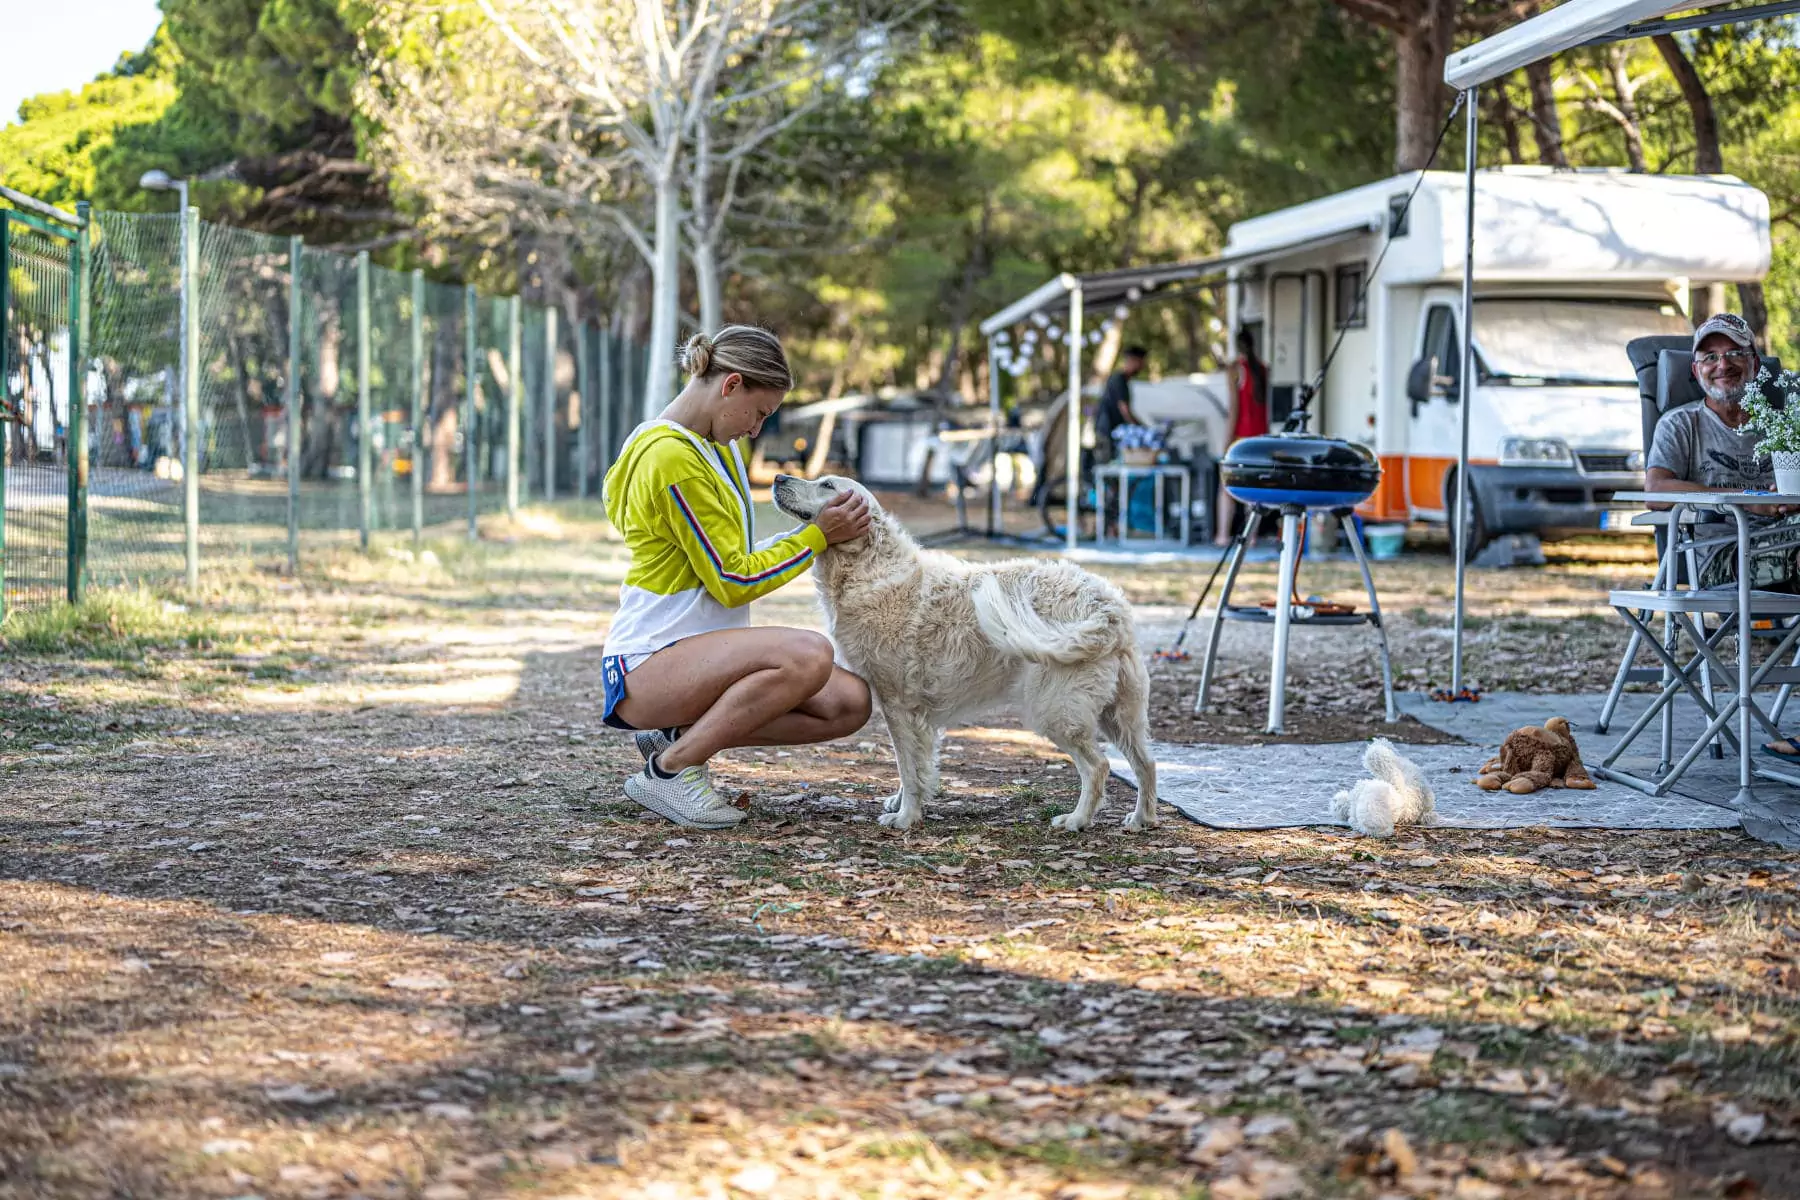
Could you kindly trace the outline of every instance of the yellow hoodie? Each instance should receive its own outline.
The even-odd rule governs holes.
[[[740,443],[722,447],[669,420],[654,420],[638,427],[626,440],[603,485],[603,500],[609,520],[624,539],[632,557],[603,653],[607,656],[651,653],[695,634],[748,625],[747,603],[801,576],[827,544],[819,527],[811,523],[758,544],[755,537],[754,512]]]

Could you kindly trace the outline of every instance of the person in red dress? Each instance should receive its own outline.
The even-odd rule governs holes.
[[[1237,357],[1229,367],[1228,386],[1231,397],[1231,442],[1268,433],[1270,428],[1267,400],[1267,366],[1257,358],[1253,334],[1242,327],[1236,337]],[[1215,545],[1222,547],[1230,543],[1236,505],[1221,483],[1218,493],[1215,524]]]

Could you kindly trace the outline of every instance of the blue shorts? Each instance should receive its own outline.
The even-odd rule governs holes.
[[[602,667],[604,694],[602,719],[604,724],[614,728],[629,731],[637,728],[615,715],[615,708],[626,696],[625,677],[630,671],[643,663],[651,655],[643,653],[605,656],[602,660]]]

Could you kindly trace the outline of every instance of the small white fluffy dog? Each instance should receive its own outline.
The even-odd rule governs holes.
[[[772,491],[776,507],[799,520],[811,520],[833,497],[852,490],[867,499],[872,517],[869,535],[825,549],[814,575],[830,635],[845,665],[867,680],[889,726],[901,783],[880,821],[902,831],[921,821],[923,804],[938,792],[937,743],[943,729],[1003,704],[1017,706],[1028,725],[1075,759],[1082,792],[1074,810],[1050,821],[1058,829],[1075,832],[1088,826],[1102,803],[1109,765],[1099,743],[1104,736],[1129,760],[1138,780],[1138,802],[1124,826],[1137,831],[1156,825],[1156,764],[1148,752],[1148,676],[1138,650],[1129,604],[1114,585],[1067,562],[1035,559],[980,565],[921,548],[860,483],[833,475],[810,481],[778,474]]]
[[[1331,805],[1332,816],[1367,836],[1385,838],[1393,835],[1398,824],[1431,824],[1435,808],[1434,793],[1416,764],[1398,753],[1387,739],[1377,737],[1370,741],[1363,758],[1364,766],[1375,778],[1358,781],[1350,790],[1336,792]]]

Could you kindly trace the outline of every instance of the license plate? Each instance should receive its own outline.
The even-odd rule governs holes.
[[[1632,520],[1647,510],[1637,509],[1627,510],[1615,509],[1602,511],[1600,525],[1601,530],[1623,530],[1630,529]]]

